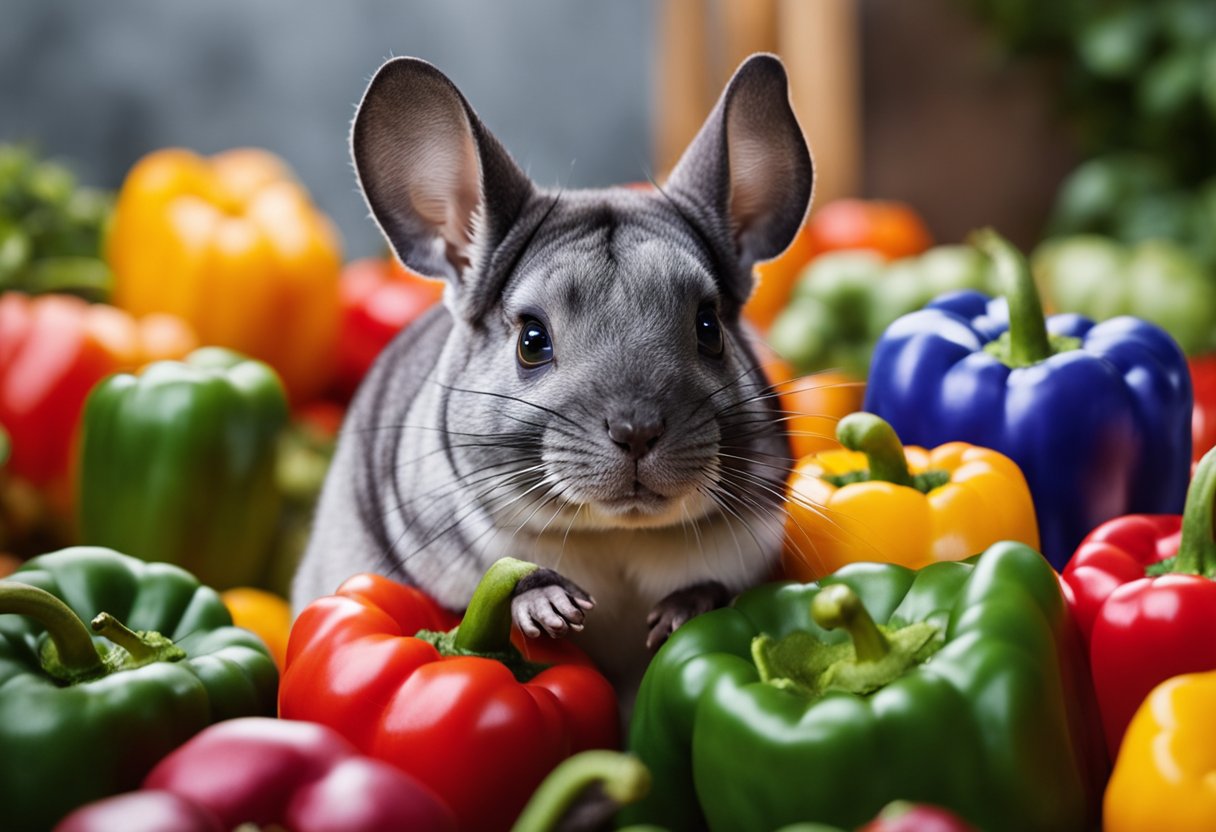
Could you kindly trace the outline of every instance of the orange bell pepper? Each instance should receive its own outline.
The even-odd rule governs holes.
[[[113,372],[132,371],[154,360],[180,358],[197,346],[195,335],[185,322],[168,315],[150,315],[138,320],[120,309],[63,295],[28,296],[14,291],[0,294],[0,422],[11,439],[11,454],[6,471],[52,493],[57,504],[66,499],[72,443],[87,394],[96,383]]]
[[[834,436],[838,422],[846,416],[861,409],[866,385],[845,373],[826,371],[809,375],[778,385],[781,407],[789,434],[794,459],[799,460],[809,455],[842,447]]]
[[[255,588],[239,587],[222,592],[220,597],[231,615],[235,626],[251,631],[265,642],[280,672],[284,669],[288,639],[292,621],[291,605],[276,594]]]
[[[1216,729],[1216,671],[1178,676],[1159,684],[1137,711],[1124,738],[1104,800],[1104,832],[1139,832],[1156,829],[1178,832],[1198,832],[1216,829],[1216,743],[1211,742]]]
[[[157,311],[174,313],[192,323],[203,343],[230,348],[270,364],[280,375],[293,401],[303,402],[321,391],[330,379],[339,323],[340,240],[328,218],[314,207],[308,195],[281,160],[264,150],[236,149],[207,159],[182,149],[166,149],[145,156],[129,173],[118,197],[106,251],[115,276],[114,303],[137,314]]]
[[[1001,540],[1016,540],[1037,550],[1039,541],[1032,500],[1024,477],[1014,462],[996,451],[955,441],[930,450],[902,446],[890,425],[870,413],[854,413],[839,421],[836,435],[845,450],[826,451],[802,460],[794,471],[787,507],[789,515],[783,564],[787,577],[808,583],[855,561],[889,562],[916,569],[938,561],[962,560],[978,553]]]

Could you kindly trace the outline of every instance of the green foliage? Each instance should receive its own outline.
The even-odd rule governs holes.
[[[112,195],[101,191],[78,186],[72,174],[60,164],[40,160],[26,147],[0,144],[0,290],[20,290],[34,294],[53,291],[77,294],[92,300],[101,300],[108,296],[112,280],[110,270],[100,257],[104,231],[112,209]]]

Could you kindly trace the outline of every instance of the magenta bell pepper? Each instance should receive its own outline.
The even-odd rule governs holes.
[[[63,820],[54,832],[164,832],[222,832],[250,822],[263,829],[274,824],[296,832],[375,832],[398,829],[456,832],[455,815],[426,786],[387,763],[360,756],[353,746],[333,730],[313,723],[262,718],[241,718],[218,723],[203,731],[162,760],[145,778],[143,791],[122,794],[81,807]]]

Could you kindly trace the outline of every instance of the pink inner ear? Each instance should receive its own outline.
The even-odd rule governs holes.
[[[446,117],[419,120],[430,128],[415,133],[405,144],[409,158],[403,160],[402,179],[408,183],[408,197],[418,215],[434,226],[448,248],[463,255],[467,252],[473,234],[473,217],[479,205],[481,171],[471,130],[463,113],[456,113],[454,118]]]
[[[766,122],[762,119],[756,119],[742,107],[737,106],[728,108],[727,137],[730,178],[730,211],[732,226],[737,235],[744,235],[756,221],[771,213],[773,206],[782,204],[782,189],[794,174],[792,153],[775,152],[774,137],[761,135],[758,129]]]

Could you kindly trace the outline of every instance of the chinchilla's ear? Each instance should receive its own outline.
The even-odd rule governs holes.
[[[789,102],[787,76],[778,57],[759,53],[748,58],[736,71],[715,107],[669,177],[665,191],[699,223],[707,237],[737,261],[740,267],[727,283],[741,303],[752,291],[752,264],[777,256],[790,244],[809,206],[813,185],[813,166],[805,141]]]
[[[487,130],[456,86],[431,64],[415,58],[400,58],[387,61],[374,76],[357,111],[351,135],[352,153],[363,192],[374,217],[405,266],[427,276],[447,278],[461,288],[478,251],[492,251],[501,242],[533,191],[532,185],[498,141]]]

